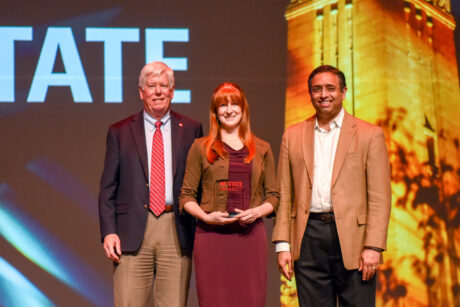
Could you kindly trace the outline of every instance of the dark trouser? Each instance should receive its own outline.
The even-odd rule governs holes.
[[[375,306],[376,277],[368,281],[362,281],[362,274],[357,270],[346,270],[343,264],[339,241],[335,222],[325,223],[319,220],[314,220],[310,218],[308,222],[302,242],[300,257],[294,264],[295,276],[299,301],[299,306],[314,306],[329,307],[344,306],[371,307]]]

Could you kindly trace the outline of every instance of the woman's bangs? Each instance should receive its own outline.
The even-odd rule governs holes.
[[[216,101],[217,105],[232,103],[236,103],[240,106],[242,106],[242,101],[241,96],[239,92],[233,89],[224,89],[217,93]]]

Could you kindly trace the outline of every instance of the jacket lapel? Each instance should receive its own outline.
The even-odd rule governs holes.
[[[261,150],[257,144],[256,145],[256,153],[252,162],[251,184],[251,200],[254,198],[257,186],[260,178],[262,167],[262,163],[261,158],[259,154],[260,149]]]
[[[312,118],[307,119],[305,123],[303,124],[301,132],[301,139],[300,137],[301,143],[303,156],[305,164],[306,164],[307,172],[310,184],[314,183],[313,182],[314,158],[314,135],[315,117],[310,117]]]
[[[145,135],[143,115],[143,111],[141,111],[132,118],[132,121],[130,126],[132,135],[136,148],[140,160],[143,167],[144,173],[146,180],[148,180],[148,167],[147,152],[145,139]]]
[[[345,112],[341,131],[338,142],[335,156],[332,176],[331,185],[331,189],[333,188],[337,179],[348,151],[351,141],[356,131],[355,126],[354,118],[346,112]]]
[[[173,178],[176,174],[177,164],[179,152],[180,152],[179,148],[181,147],[181,142],[184,130],[184,126],[180,119],[179,115],[173,111],[170,111],[171,119],[171,134],[172,154],[173,174]]]

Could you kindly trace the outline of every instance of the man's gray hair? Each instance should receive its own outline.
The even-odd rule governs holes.
[[[175,83],[173,70],[167,65],[163,62],[155,61],[156,62],[151,62],[145,65],[141,71],[139,78],[139,87],[143,90],[146,82],[148,78],[152,75],[156,77],[161,75],[162,73],[166,73],[168,77],[169,83],[169,88],[173,90]]]

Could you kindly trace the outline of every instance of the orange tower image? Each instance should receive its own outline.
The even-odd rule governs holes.
[[[378,272],[377,306],[460,306],[460,96],[454,36],[455,21],[451,13],[450,0],[292,0],[285,13],[288,24],[288,49],[286,107],[286,126],[299,122],[315,113],[308,96],[307,78],[312,69],[322,64],[334,65],[346,73],[348,90],[344,108],[357,117],[379,125],[385,130],[392,169],[392,210],[388,240],[388,251],[384,252],[384,264]],[[283,279],[281,289],[281,306],[297,306],[295,283]]]

